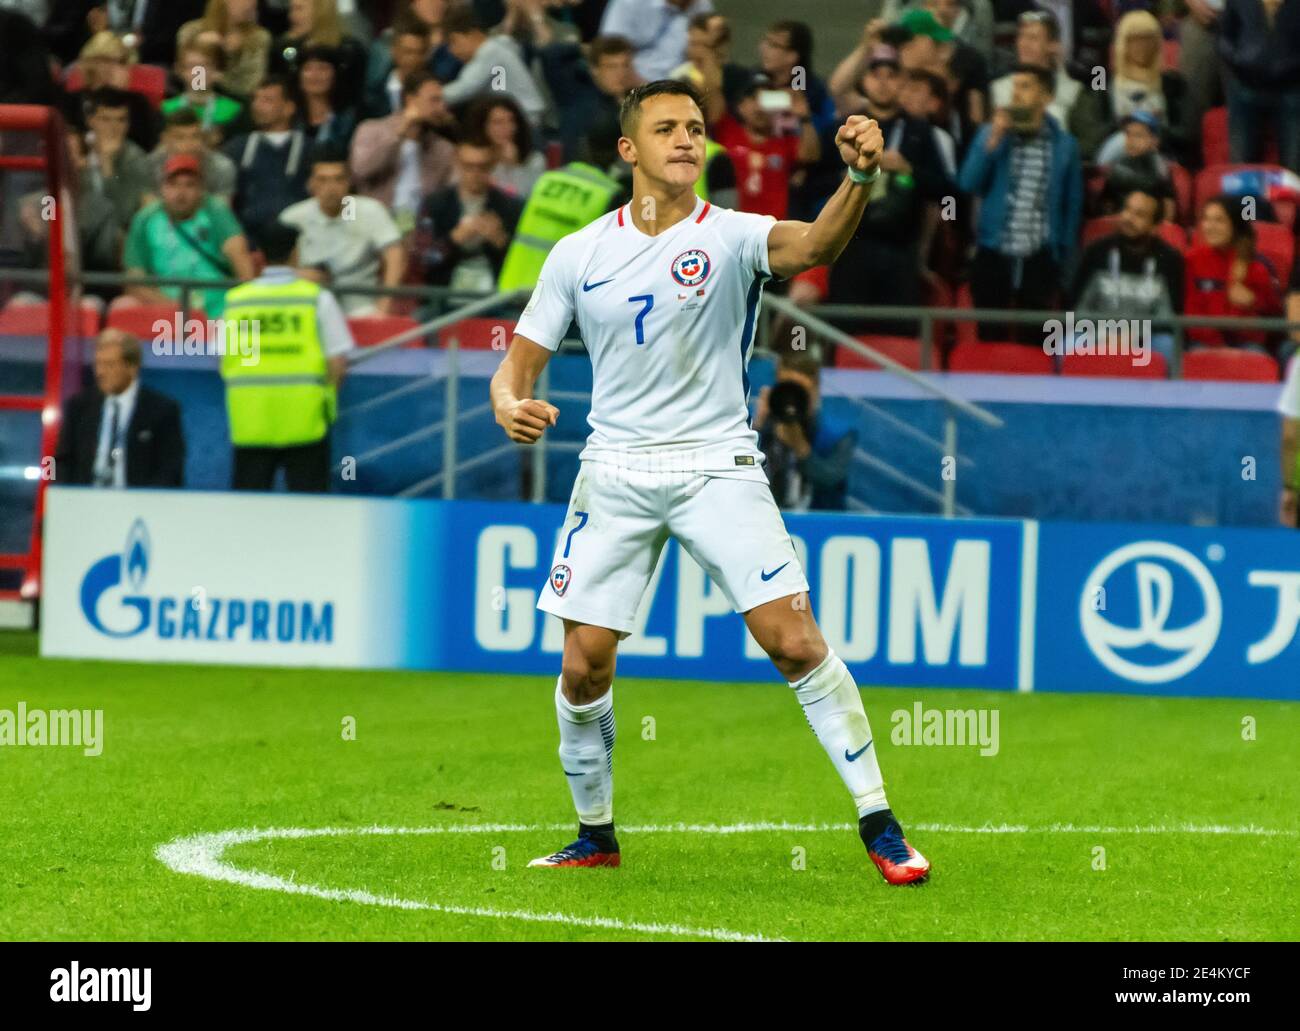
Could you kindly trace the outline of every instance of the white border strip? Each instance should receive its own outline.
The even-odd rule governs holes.
[[[1026,520],[1022,526],[1021,577],[1020,608],[1018,691],[1029,692],[1034,689],[1034,676],[1036,621],[1036,602],[1039,526],[1037,520]]]

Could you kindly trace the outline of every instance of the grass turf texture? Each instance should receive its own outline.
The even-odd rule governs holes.
[[[381,907],[283,894],[174,873],[154,858],[155,847],[179,836],[248,827],[573,823],[572,809],[557,759],[551,681],[547,677],[215,668],[40,660],[27,635],[0,635],[0,708],[103,708],[104,752],[94,759],[73,748],[0,747],[0,939],[597,939],[654,937],[644,933]],[[567,843],[572,832],[541,831],[264,841],[235,846],[224,857],[234,865],[311,884],[445,904],[713,928],[796,939],[1295,939],[1300,882],[1296,836],[1096,833],[978,834],[928,830],[908,834],[936,866],[931,884],[906,890],[884,886],[853,832],[624,833],[622,870],[528,870],[526,860]],[[905,824],[1253,825],[1295,832],[1300,825],[1300,784],[1294,774],[1300,705],[1265,702],[867,689],[864,694],[893,805]],[[852,821],[852,805],[787,688],[780,685],[623,680],[617,682],[616,812],[621,824]],[[1001,752],[987,759],[975,748],[892,745],[890,714],[919,700],[930,707],[999,709]],[[1258,720],[1258,741],[1242,741],[1240,722],[1247,714]],[[343,717],[356,717],[356,741],[341,738]],[[1093,869],[1097,846],[1105,848],[1105,870]],[[642,736],[644,718],[654,719],[654,741]],[[806,869],[793,869],[799,848],[806,850]]]

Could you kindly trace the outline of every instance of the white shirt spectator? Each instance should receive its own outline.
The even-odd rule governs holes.
[[[379,286],[382,251],[401,240],[401,233],[385,206],[371,197],[352,196],[338,216],[332,217],[323,212],[315,197],[292,204],[281,213],[280,220],[299,229],[298,262],[301,267],[326,267],[335,285]],[[341,297],[341,306],[348,316],[374,311],[375,300],[373,296],[344,293]]]
[[[600,30],[602,36],[617,35],[627,38],[634,47],[634,65],[637,72],[648,81],[668,78],[671,72],[685,60],[690,18],[702,13],[712,13],[714,9],[711,0],[692,0],[683,8],[664,0],[611,0],[603,15]]]
[[[98,443],[94,464],[95,485],[125,488],[126,461],[125,444],[138,393],[139,381],[138,377],[118,395],[105,396],[101,417]]]
[[[507,36],[494,35],[487,38],[453,81],[444,84],[443,95],[445,103],[453,107],[493,91],[508,93],[518,102],[533,125],[539,124],[545,112],[546,103],[529,70],[515,41]]]

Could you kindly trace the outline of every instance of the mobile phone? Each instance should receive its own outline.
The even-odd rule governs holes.
[[[761,110],[772,113],[786,112],[792,108],[792,99],[788,92],[780,90],[758,90],[757,95],[757,100]]]

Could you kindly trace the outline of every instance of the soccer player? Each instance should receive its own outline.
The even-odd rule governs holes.
[[[562,766],[580,819],[578,840],[530,866],[617,866],[621,862],[612,813],[613,679],[618,643],[635,628],[635,613],[669,535],[713,578],[787,682],[854,800],[867,853],[890,885],[924,880],[930,863],[908,843],[887,802],[870,727],[857,686],[845,664],[829,649],[808,607],[808,583],[766,481],[755,432],[749,426],[747,370],[763,283],[834,261],[858,227],[884,147],[881,131],[871,119],[853,115],[836,133],[836,144],[848,174],[812,224],[712,207],[693,193],[705,157],[705,127],[697,93],[685,82],[662,80],[635,87],[621,103],[619,153],[633,168],[633,200],[555,244],[490,388],[496,420],[514,442],[533,444],[559,416],[558,408],[533,396],[534,383],[574,319],[593,361],[591,429],[539,608],[564,620],[563,658],[555,695]]]

